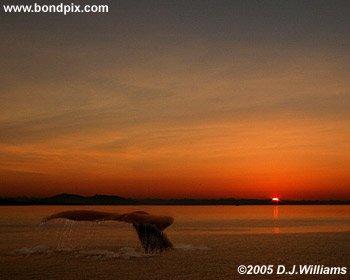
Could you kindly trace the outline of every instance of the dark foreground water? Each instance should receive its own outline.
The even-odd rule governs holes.
[[[165,279],[349,279],[350,271],[350,206],[178,206],[76,206],[72,207],[62,206],[27,206],[25,207],[0,207],[0,279]],[[175,218],[175,223],[166,230],[168,237],[176,245],[174,249],[161,254],[147,255],[143,253],[133,228],[126,224],[115,222],[80,222],[58,221],[40,226],[41,218],[61,210],[88,209],[123,213],[128,211],[143,210],[153,214],[170,215]],[[322,265],[326,267],[347,267],[347,275],[276,275],[277,265],[284,265],[289,269],[291,265]],[[236,268],[241,265],[273,265],[274,273],[270,275],[239,275]]]

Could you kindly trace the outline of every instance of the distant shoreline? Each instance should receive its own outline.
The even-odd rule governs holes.
[[[120,197],[121,196],[105,195],[81,196],[82,195],[64,193],[48,197],[41,198],[33,197],[0,197],[0,206],[9,206],[52,205],[107,205],[163,205],[193,206],[228,205],[234,206],[255,205],[350,205],[350,200],[281,200],[278,204],[273,202],[269,199],[239,199],[233,198],[211,199],[136,199]]]

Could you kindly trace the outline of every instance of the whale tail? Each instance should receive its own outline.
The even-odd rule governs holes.
[[[171,248],[174,246],[172,244],[165,233],[157,228],[155,225],[151,224],[142,224],[133,223],[133,226],[135,229],[142,246],[146,253],[162,252],[163,251],[169,248]]]
[[[174,222],[173,218],[168,216],[155,216],[143,211],[137,211],[124,214],[120,214],[96,211],[82,210],[77,210],[71,211],[60,212],[43,218],[42,222],[45,223],[51,220],[58,219],[65,219],[77,221],[107,221],[107,220],[131,223],[136,231],[142,247],[146,253],[153,253],[160,252],[173,247],[164,230]]]

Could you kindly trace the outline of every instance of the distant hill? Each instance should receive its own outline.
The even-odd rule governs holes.
[[[60,194],[50,197],[41,199],[41,204],[52,204],[75,205],[118,205],[133,204],[137,202],[137,201],[131,199],[127,199],[119,196],[105,195],[84,196],[73,194],[69,194],[63,193],[65,194]]]
[[[137,200],[124,198],[119,196],[105,195],[83,196],[75,194],[70,194],[65,193],[43,198],[37,198],[15,197],[10,197],[0,198],[0,205],[131,205],[140,204]]]
[[[59,194],[49,197],[42,198],[30,197],[0,197],[0,205],[230,205],[234,206],[247,205],[269,205],[273,204],[270,199],[237,199],[233,198],[213,199],[140,199],[138,200],[129,198],[125,198],[120,196],[96,194],[92,196],[85,196],[74,194],[62,193],[64,194]],[[280,205],[350,205],[350,200],[293,200],[285,200],[278,203]]]

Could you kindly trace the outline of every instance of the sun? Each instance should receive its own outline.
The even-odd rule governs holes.
[[[281,200],[277,197],[273,197],[272,200],[272,202],[278,202]]]

